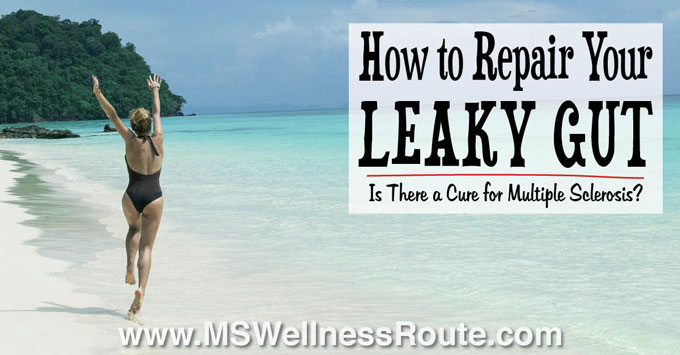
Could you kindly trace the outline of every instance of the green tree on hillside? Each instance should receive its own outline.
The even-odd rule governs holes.
[[[151,98],[144,81],[152,71],[142,57],[136,53],[134,45],[129,43],[123,46],[118,35],[112,32],[102,33],[100,24],[94,19],[79,23],[68,20],[59,20],[59,16],[46,16],[30,10],[20,10],[0,18],[0,123],[6,123],[45,120],[77,120],[106,118],[92,94],[89,76],[94,73],[99,77],[102,89],[111,103],[118,111],[119,115],[124,116],[132,109],[140,106],[150,108]],[[163,81],[160,94],[162,115],[179,114],[185,98],[170,92],[167,81]]]

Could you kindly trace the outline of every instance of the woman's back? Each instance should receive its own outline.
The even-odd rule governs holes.
[[[140,174],[148,175],[156,173],[161,169],[164,152],[163,147],[163,141],[162,136],[147,136],[143,137],[137,137],[126,142],[126,157],[127,163],[132,170]],[[158,154],[157,156],[154,151],[154,147]]]

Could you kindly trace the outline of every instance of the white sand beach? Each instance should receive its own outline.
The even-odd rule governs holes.
[[[161,180],[165,202],[163,220],[153,251],[153,264],[142,313],[148,328],[194,327],[202,340],[204,321],[282,321],[293,326],[310,320],[326,326],[392,326],[396,321],[411,320],[426,326],[467,325],[484,327],[491,332],[503,326],[560,326],[565,336],[560,354],[678,354],[678,311],[679,209],[680,159],[669,159],[664,168],[669,186],[663,215],[521,216],[360,216],[347,214],[347,115],[343,110],[318,113],[243,114],[172,118],[164,121],[168,141]],[[0,261],[0,354],[115,354],[260,353],[355,353],[361,349],[194,347],[122,347],[117,328],[135,326],[124,318],[136,287],[124,284],[126,223],[119,204],[127,183],[123,143],[118,135],[100,133],[102,121],[46,123],[50,129],[74,129],[82,138],[59,140],[4,140],[0,155],[9,161],[0,161],[0,246],[4,254]],[[515,347],[496,351],[475,348],[391,349],[364,349],[367,354],[387,354],[407,352],[436,354],[543,353],[549,349]],[[664,126],[680,133],[680,100],[663,112],[678,112]],[[666,146],[670,157],[680,141],[675,135]]]
[[[76,292],[74,286],[53,275],[65,270],[69,265],[65,262],[37,255],[36,247],[24,243],[39,236],[39,230],[21,224],[31,218],[20,206],[12,203],[16,198],[8,192],[21,173],[13,171],[17,164],[0,159],[0,211],[2,231],[0,239],[0,250],[4,251],[0,262],[0,330],[2,341],[3,354],[99,354],[113,352],[115,344],[103,340],[113,339],[112,335],[97,326],[92,320],[95,314],[107,311],[102,300],[94,296]]]

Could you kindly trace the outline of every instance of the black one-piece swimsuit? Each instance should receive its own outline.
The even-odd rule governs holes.
[[[159,181],[161,169],[154,173],[149,175],[143,174],[133,171],[130,167],[126,156],[125,158],[126,164],[129,176],[129,183],[127,187],[126,192],[133,204],[136,210],[141,214],[146,206],[162,196],[162,192]],[[159,155],[150,136],[142,136],[145,142],[148,141],[150,144],[154,154],[159,157]]]

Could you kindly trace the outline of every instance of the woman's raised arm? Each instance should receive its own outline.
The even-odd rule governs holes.
[[[99,103],[106,115],[112,123],[121,137],[126,140],[136,137],[130,129],[126,127],[118,116],[114,108],[106,99],[99,88],[98,80],[96,76],[92,75],[93,87],[93,91]]]
[[[155,74],[147,79],[147,83],[149,88],[152,92],[153,98],[152,108],[153,126],[153,131],[152,136],[162,136],[163,134],[160,113],[160,101],[159,94],[160,86],[163,80],[157,75]]]

